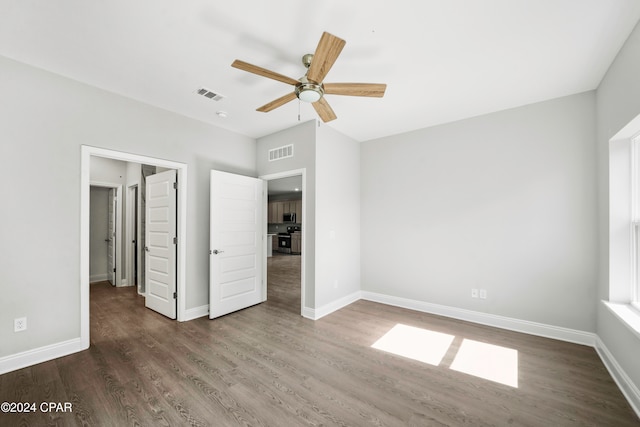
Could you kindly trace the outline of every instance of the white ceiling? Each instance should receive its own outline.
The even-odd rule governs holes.
[[[0,5],[0,55],[42,68],[149,104],[254,137],[260,137],[297,124],[299,107],[302,122],[316,117],[312,106],[294,101],[270,113],[258,113],[254,109],[291,91],[291,86],[231,68],[234,59],[240,59],[298,79],[306,71],[299,60],[304,53],[313,53],[323,30],[345,39],[348,43],[324,82],[368,82],[389,84],[383,99],[326,96],[339,118],[329,125],[354,139],[362,141],[594,89],[640,17],[639,0],[350,0],[305,1],[301,0],[240,0],[224,2],[213,0],[28,0],[1,0]],[[227,96],[218,103],[194,94],[202,86]],[[218,118],[216,111],[227,111],[227,119]]]
[[[282,195],[286,194],[288,195],[297,193],[302,190],[302,175],[296,176],[276,179],[268,181],[268,195]]]

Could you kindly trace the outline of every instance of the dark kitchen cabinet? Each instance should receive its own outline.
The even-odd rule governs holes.
[[[296,222],[301,224],[302,220],[302,200],[300,199],[296,200],[274,201],[268,203],[268,223],[279,224],[283,223],[283,217],[285,213],[296,213]]]
[[[302,250],[301,241],[301,233],[297,232],[291,234],[291,253],[294,254],[301,254],[301,248]]]

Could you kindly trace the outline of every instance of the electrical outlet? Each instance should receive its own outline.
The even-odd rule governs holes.
[[[21,317],[23,318],[18,318],[14,319],[14,332],[18,332],[23,331],[27,329],[27,318],[25,317]]]
[[[479,289],[473,288],[471,290],[471,297],[474,298],[478,298],[478,290]]]
[[[487,291],[484,289],[480,289],[480,294],[479,292],[480,299],[486,299],[487,297]]]

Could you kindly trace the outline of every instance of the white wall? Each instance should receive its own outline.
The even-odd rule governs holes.
[[[136,185],[140,186],[141,176],[141,166],[139,163],[127,162],[126,165],[126,178],[125,189]],[[91,171],[93,174],[93,165]]]
[[[91,187],[90,192],[90,282],[107,280],[107,244],[105,240],[108,236],[108,205],[109,189],[102,187]]]
[[[1,172],[3,182],[20,182],[19,186],[10,186],[3,203],[20,209],[0,209],[0,222],[11,226],[2,229],[0,268],[0,357],[71,340],[80,337],[80,169],[82,144],[188,164],[187,253],[186,308],[200,307],[208,303],[209,170],[214,169],[256,177],[256,140],[156,108],[31,67],[0,57],[0,91],[3,101],[0,105],[0,157],[5,161]],[[13,318],[27,316],[29,329],[18,334],[13,332]],[[40,179],[34,179],[33,172],[38,171]]]
[[[316,145],[316,263],[315,298],[316,308],[325,307],[360,290],[360,143],[345,136],[321,123],[318,129]]]
[[[121,185],[124,187],[127,182],[127,162],[112,159],[97,157],[91,157],[90,172],[90,178],[91,182],[105,183]]]
[[[598,286],[597,299],[608,300],[610,291],[609,272],[609,139],[640,113],[640,86],[638,76],[640,76],[640,23],[634,30],[618,54],[597,90],[597,143],[598,165],[599,215],[600,244]],[[635,384],[636,390],[640,389],[640,365],[637,360],[640,353],[640,340],[614,315],[600,302],[598,306],[597,329],[598,335],[629,378]]]
[[[595,331],[595,306],[597,263],[595,124],[595,93],[589,92],[404,134],[362,143],[362,289],[366,291],[584,331]],[[487,289],[487,300],[471,299],[471,288]]]
[[[304,196],[307,205],[302,208],[305,213],[304,232],[305,238],[303,252],[305,259],[305,296],[304,307],[315,308],[315,235],[316,231],[315,206],[316,193],[315,189],[316,183],[315,173],[316,155],[316,131],[317,123],[314,119],[294,127],[257,139],[256,166],[259,176],[267,175],[300,169],[306,169],[306,186]],[[268,150],[290,144],[294,144],[294,157],[268,162]]]

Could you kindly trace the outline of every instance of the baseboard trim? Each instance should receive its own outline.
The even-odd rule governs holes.
[[[595,348],[601,360],[625,397],[636,414],[640,419],[640,391],[622,368],[601,339],[597,337]]]
[[[352,293],[330,303],[315,309],[313,309],[306,307],[304,308],[302,313],[303,317],[308,318],[313,320],[317,320],[351,304],[361,299],[362,298],[361,291],[357,291]]]
[[[308,319],[315,320],[316,320],[316,318],[315,309],[310,308],[308,307],[304,307],[302,310],[302,316]]]
[[[495,315],[447,306],[365,291],[362,291],[362,299],[385,304],[457,319],[513,331],[585,345],[594,347],[596,342],[596,334],[577,330]]]
[[[89,347],[83,346],[81,338],[77,338],[65,341],[14,354],[0,358],[0,374],[2,374],[20,369],[51,360],[84,350]]]
[[[90,276],[90,283],[99,282],[108,280],[108,276],[105,272],[105,274],[98,274]]]
[[[209,304],[185,310],[184,314],[184,318],[179,321],[188,321],[207,316],[209,315]]]

